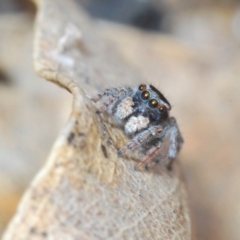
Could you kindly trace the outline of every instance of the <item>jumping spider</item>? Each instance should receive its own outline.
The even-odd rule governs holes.
[[[107,97],[103,104],[99,109],[99,113],[108,112],[123,130],[130,140],[126,145],[117,151],[118,156],[122,156],[129,150],[139,148],[144,155],[144,158],[135,166],[137,168],[143,165],[147,166],[146,164],[156,156],[158,155],[165,139],[169,135],[169,141],[168,150],[165,159],[169,159],[168,169],[171,169],[172,163],[176,157],[183,143],[183,139],[180,132],[177,124],[175,118],[169,116],[169,112],[171,109],[171,105],[161,92],[151,85],[142,84],[138,87],[126,87],[128,86],[107,89],[92,99],[95,103],[105,96]]]

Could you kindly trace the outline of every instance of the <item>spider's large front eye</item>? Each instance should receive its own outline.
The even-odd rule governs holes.
[[[139,86],[139,90],[142,91],[146,89],[146,85],[142,84]]]
[[[156,108],[158,105],[158,101],[155,99],[151,99],[149,102],[149,106],[152,108]]]
[[[144,101],[145,100],[149,99],[150,95],[151,94],[147,91],[143,91],[141,95],[141,97]]]

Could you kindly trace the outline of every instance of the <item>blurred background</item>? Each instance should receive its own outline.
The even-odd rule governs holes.
[[[180,158],[188,190],[194,228],[194,239],[205,240],[240,240],[240,79],[240,5],[237,0],[205,0],[201,1],[177,0],[81,0],[77,1],[94,20],[101,22],[111,22],[111,28],[103,28],[107,38],[114,42],[123,58],[145,78],[154,83],[160,81],[160,86],[173,105],[173,115],[177,117],[185,142]],[[0,235],[14,213],[22,194],[38,171],[43,165],[59,132],[66,122],[71,110],[71,95],[56,86],[37,77],[33,71],[32,54],[34,19],[36,11],[34,4],[26,0],[0,0]]]

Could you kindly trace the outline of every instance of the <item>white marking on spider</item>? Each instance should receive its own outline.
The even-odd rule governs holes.
[[[118,106],[116,111],[115,116],[120,119],[123,119],[130,115],[133,111],[133,105],[134,105],[133,101],[131,97],[126,97],[128,98],[123,99]]]
[[[126,134],[130,134],[134,133],[139,130],[142,129],[143,129],[147,127],[149,123],[149,119],[143,116],[137,116],[139,117],[132,116],[127,122],[125,126],[125,132]]]

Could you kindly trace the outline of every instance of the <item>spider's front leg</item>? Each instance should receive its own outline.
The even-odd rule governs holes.
[[[136,135],[127,145],[122,148],[117,152],[118,156],[121,156],[125,154],[127,150],[132,150],[138,147],[143,145],[148,142],[154,139],[155,138],[161,138],[165,136],[165,131],[163,131],[163,128],[159,125],[155,126],[153,126],[146,130]],[[135,167],[135,169],[137,169],[143,165],[146,165],[153,157],[157,155],[162,146],[162,140],[160,139],[158,143],[148,150],[145,155],[144,159],[139,162]]]
[[[136,135],[133,139],[129,141],[129,143],[122,148],[117,151],[117,155],[119,156],[123,156],[128,150],[132,150],[140,146],[149,141],[158,135],[162,133],[162,127],[158,125],[159,126],[153,126]]]
[[[176,121],[175,118],[171,117],[167,120],[167,130],[170,134],[169,149],[168,147],[167,157],[169,160],[168,166],[167,166],[169,170],[172,168],[173,161],[176,159],[177,155],[180,150],[182,146],[184,141],[182,136],[180,132]]]
[[[165,137],[169,134],[170,139],[169,140],[169,145],[167,154],[166,159],[168,160],[167,169],[170,170],[172,169],[172,165],[178,154],[184,142],[176,121],[175,118],[171,117],[170,118],[166,120],[165,126],[163,126],[163,130],[161,134],[159,142],[148,151],[144,159],[136,165],[136,169],[143,165],[145,165],[154,157],[158,154],[162,146],[162,143]]]
[[[105,96],[109,97],[108,98],[103,104],[100,108],[99,111],[100,112],[105,112],[111,104],[112,104],[116,102],[121,99],[122,99],[126,96],[128,96],[132,95],[133,89],[129,87],[118,87],[116,88],[106,89],[105,91],[97,95],[96,97],[92,98],[92,101],[97,102],[102,98]]]
[[[153,159],[159,152],[162,147],[162,142],[161,140],[157,143],[158,144],[154,146],[149,150],[148,150],[143,160],[140,161],[135,167],[135,169],[137,169],[141,167],[143,165],[147,166],[146,164],[152,160],[150,159]]]

